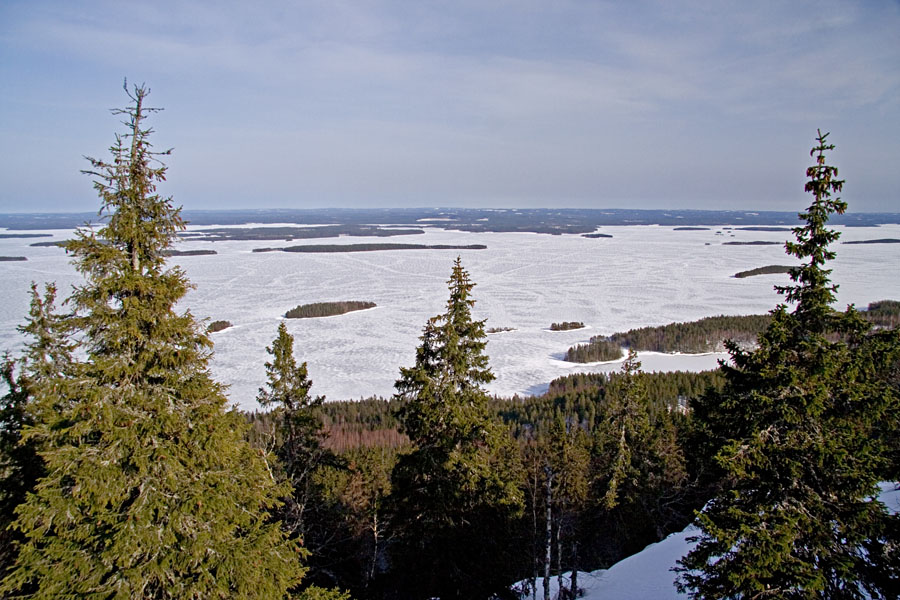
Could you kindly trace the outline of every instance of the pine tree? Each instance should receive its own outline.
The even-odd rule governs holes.
[[[267,511],[285,491],[274,483],[265,458],[242,440],[246,425],[235,411],[226,411],[226,399],[207,371],[211,341],[189,312],[177,314],[174,307],[190,286],[182,270],[165,266],[165,254],[185,225],[171,200],[155,194],[155,185],[165,178],[165,167],[152,150],[143,121],[153,110],[144,104],[149,91],[141,85],[128,94],[133,105],[113,113],[124,116],[127,132],[116,137],[110,161],[89,159],[106,222],[99,231],[81,229],[67,248],[86,281],[69,298],[76,312],[68,322],[82,342],[82,358],[70,362],[63,372],[45,372],[33,386],[35,423],[25,431],[24,440],[36,440],[47,472],[18,510],[14,527],[25,536],[16,567],[3,582],[1,592],[35,598],[89,597],[106,598],[278,598],[299,581],[302,571],[296,545],[285,540],[278,524],[269,521]]]
[[[783,303],[772,311],[773,322],[759,338],[757,350],[745,351],[730,343],[731,365],[722,365],[727,384],[721,393],[706,395],[696,408],[695,418],[718,447],[715,459],[723,474],[721,490],[697,518],[702,533],[694,550],[681,560],[679,588],[697,598],[896,598],[899,592],[898,520],[874,499],[879,472],[884,468],[886,449],[878,424],[897,416],[899,391],[882,376],[900,361],[900,339],[896,331],[873,331],[851,306],[843,314],[832,309],[835,288],[824,265],[835,256],[827,247],[840,234],[825,227],[830,214],[843,214],[847,204],[830,196],[843,188],[835,167],[825,164],[825,153],[834,148],[819,131],[805,189],[815,196],[810,208],[799,216],[806,224],[793,230],[797,241],[786,244],[787,251],[804,262],[791,271],[792,285],[777,288],[795,308],[791,313]]]
[[[393,474],[392,495],[400,521],[406,524],[396,553],[409,577],[407,594],[420,597],[467,598],[484,597],[510,583],[506,581],[501,548],[511,518],[521,509],[518,454],[509,437],[490,416],[487,393],[482,386],[493,380],[485,350],[484,321],[473,320],[471,291],[474,286],[457,257],[448,283],[450,295],[445,312],[427,321],[413,367],[401,368],[401,378],[396,382],[397,398],[402,404],[397,416],[414,449],[400,458]]]

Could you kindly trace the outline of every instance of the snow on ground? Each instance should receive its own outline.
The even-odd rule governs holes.
[[[325,319],[287,320],[288,330],[295,338],[297,358],[308,362],[314,392],[338,400],[391,394],[401,366],[411,365],[425,321],[444,310],[448,295],[446,281],[458,253],[475,284],[475,318],[487,319],[487,327],[513,327],[515,331],[489,335],[487,350],[496,379],[489,387],[490,392],[505,395],[542,393],[553,378],[572,373],[619,370],[620,361],[582,365],[562,361],[566,349],[595,335],[722,314],[764,313],[781,299],[773,290],[774,284],[788,282],[784,274],[735,279],[733,273],[765,265],[793,263],[781,246],[723,246],[723,241],[783,241],[790,233],[729,230],[678,231],[660,226],[603,227],[613,238],[589,239],[576,235],[555,236],[525,233],[472,233],[430,229],[414,238],[344,238],[284,241],[181,242],[178,250],[214,249],[218,255],[175,257],[196,287],[182,302],[196,317],[230,321],[236,326],[212,335],[216,351],[211,366],[215,378],[230,386],[229,397],[244,408],[256,409],[255,395],[265,379],[266,346],[271,344],[283,314],[295,305],[321,301],[366,300],[377,302],[378,308]],[[0,291],[0,348],[16,352],[22,339],[16,328],[27,314],[29,282],[57,281],[62,298],[79,279],[62,249],[30,247],[33,242],[67,239],[71,231],[51,231],[53,238],[0,239],[0,256],[28,256],[28,262],[0,262],[4,285]],[[836,245],[833,279],[839,285],[838,306],[900,297],[900,281],[892,265],[900,264],[900,244]],[[398,243],[488,245],[486,250],[414,250],[324,254],[252,253],[253,248],[305,244]],[[644,370],[698,370],[714,368],[722,353],[694,356],[642,353]],[[900,224],[871,228],[843,228],[843,240],[900,237]],[[582,321],[588,328],[561,332],[548,331],[551,322]]]
[[[590,573],[578,573],[578,586],[586,591],[582,600],[675,600],[687,598],[687,594],[679,594],[674,585],[676,574],[671,571],[679,559],[688,553],[692,547],[687,538],[698,535],[698,530],[691,525],[683,531],[672,534],[660,542],[647,546],[644,550],[617,563],[607,570],[600,570]],[[900,512],[900,490],[892,483],[882,483],[879,498],[892,513]],[[551,579],[551,597],[555,599],[558,588],[557,577]],[[542,578],[537,580],[538,598],[543,598]],[[571,573],[564,575],[564,585],[569,585]],[[531,598],[530,592],[523,598]]]

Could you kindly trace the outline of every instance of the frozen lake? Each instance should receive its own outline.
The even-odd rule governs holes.
[[[174,258],[196,287],[182,302],[196,317],[231,321],[235,327],[211,335],[216,347],[211,369],[218,380],[229,385],[230,400],[249,410],[257,407],[254,396],[265,380],[266,346],[271,344],[283,314],[295,305],[323,301],[363,300],[376,302],[377,308],[328,318],[287,320],[298,360],[307,361],[314,392],[335,400],[390,395],[400,367],[413,364],[418,338],[427,319],[443,311],[448,295],[446,281],[457,253],[474,282],[475,318],[487,319],[487,327],[512,327],[514,331],[489,335],[487,350],[496,379],[488,390],[503,395],[541,393],[552,379],[569,373],[618,370],[619,363],[576,365],[560,360],[566,349],[595,335],[722,314],[765,313],[780,300],[772,285],[788,282],[787,275],[765,275],[735,280],[733,273],[770,264],[795,264],[780,245],[722,245],[730,241],[784,241],[791,233],[730,230],[719,227],[695,231],[681,231],[659,226],[603,227],[612,238],[589,239],[576,235],[555,236],[525,233],[470,233],[432,229],[422,235],[394,238],[347,238],[282,242],[265,241],[181,242],[178,250],[214,249],[217,255]],[[28,262],[0,262],[4,285],[0,293],[0,347],[17,353],[22,341],[16,329],[27,315],[29,282],[57,281],[62,298],[79,279],[62,249],[30,246],[32,242],[67,239],[72,231],[53,230],[53,238],[0,239],[0,256],[27,256]],[[835,245],[832,280],[839,285],[838,306],[854,303],[861,307],[876,299],[900,299],[900,244]],[[251,253],[253,248],[304,244],[365,243],[484,244],[487,250],[413,250],[323,254]],[[696,370],[713,368],[722,355],[674,356],[649,353],[640,356],[645,370]],[[874,228],[842,228],[842,241],[900,237],[900,224]],[[549,332],[551,322],[583,321],[587,329],[564,332]]]

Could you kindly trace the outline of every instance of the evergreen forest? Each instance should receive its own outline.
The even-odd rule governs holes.
[[[167,174],[162,153],[151,144],[149,88],[126,86],[130,105],[114,112],[125,124],[104,159],[89,158],[87,169],[100,201],[101,228],[81,228],[65,248],[85,282],[61,302],[53,285],[31,287],[31,306],[19,330],[28,342],[19,356],[5,355],[0,373],[8,389],[0,404],[0,596],[7,598],[201,599],[216,598],[342,600],[550,598],[550,579],[559,578],[559,598],[579,597],[578,572],[606,567],[695,522],[699,529],[697,544],[677,565],[677,588],[693,598],[897,598],[900,593],[900,518],[873,499],[878,482],[900,480],[900,302],[886,301],[838,311],[828,265],[839,234],[827,227],[830,216],[846,212],[836,168],[827,164],[828,134],[818,132],[805,185],[812,198],[785,250],[799,262],[779,290],[784,300],[767,315],[710,318],[692,323],[640,329],[593,340],[589,346],[626,356],[618,373],[576,374],[555,380],[541,396],[497,398],[485,391],[492,379],[484,320],[477,319],[477,287],[459,257],[448,266],[447,301],[422,327],[412,366],[399,368],[393,397],[347,402],[317,396],[299,345],[282,322],[273,335],[257,399],[262,410],[244,414],[228,407],[222,385],[210,375],[211,333],[231,324],[207,324],[177,306],[191,285],[183,271],[165,262],[185,226],[179,207],[155,191]],[[713,372],[643,373],[637,350],[705,352],[722,344],[732,359]],[[295,316],[315,316],[368,306],[335,302]]]

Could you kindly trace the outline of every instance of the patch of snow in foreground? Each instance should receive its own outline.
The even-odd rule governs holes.
[[[617,563],[608,569],[578,574],[578,585],[584,592],[583,600],[666,600],[687,598],[686,594],[679,594],[673,584],[678,575],[671,571],[678,561],[692,549],[692,544],[686,540],[700,531],[692,525],[683,531],[672,534],[662,541],[647,546],[644,550]],[[894,483],[881,483],[878,499],[894,514],[900,512],[900,491]],[[551,582],[551,598],[555,598],[558,590],[557,579],[554,575]],[[543,599],[542,578],[537,580],[537,598]],[[571,574],[566,572],[563,584],[568,585]],[[532,598],[530,591],[523,598]]]

